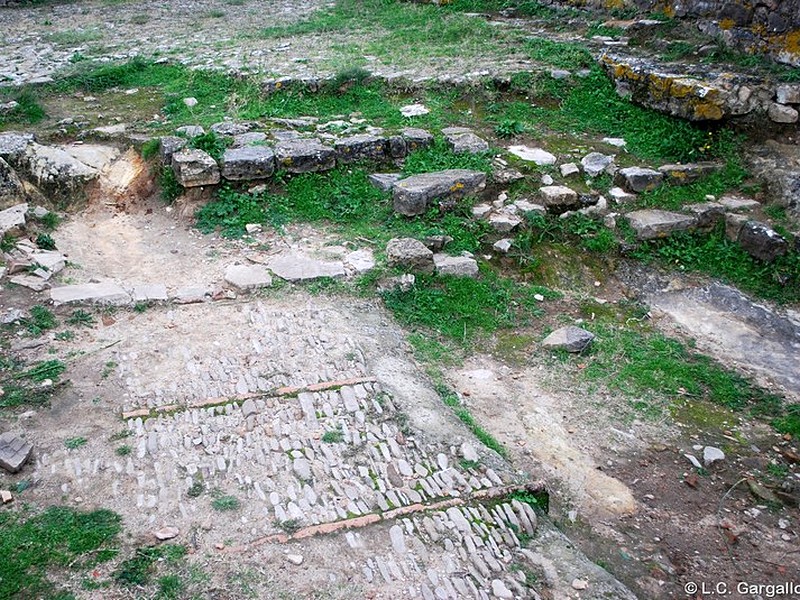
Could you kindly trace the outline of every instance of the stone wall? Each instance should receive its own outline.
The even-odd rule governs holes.
[[[765,54],[782,63],[800,67],[800,0],[688,0],[561,0],[565,4],[606,9],[623,8],[635,8],[643,12],[660,12],[672,17],[698,20],[700,29],[712,36],[721,38],[730,46],[749,53]]]

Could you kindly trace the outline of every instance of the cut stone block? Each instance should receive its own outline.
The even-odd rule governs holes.
[[[695,216],[696,220],[696,226],[700,229],[712,229],[718,223],[724,219],[725,209],[722,204],[714,202],[706,202],[683,206],[683,210]]]
[[[369,175],[369,180],[374,186],[383,191],[388,191],[392,190],[396,182],[402,178],[402,175],[398,173],[378,173]]]
[[[361,134],[337,140],[334,145],[337,154],[337,158],[340,163],[350,163],[365,160],[380,162],[387,158],[387,149],[388,143],[386,139],[377,136],[365,134]]]
[[[753,199],[735,195],[726,195],[719,199],[719,203],[728,211],[735,212],[747,212],[761,207],[761,203]]]
[[[541,343],[544,348],[553,349],[561,349],[573,353],[577,353],[581,352],[591,343],[595,336],[591,333],[581,328],[574,326],[567,326],[556,330],[549,334]]]
[[[727,239],[734,242],[738,241],[740,233],[745,224],[749,220],[746,215],[731,213],[726,213],[725,218],[725,234]]]
[[[434,265],[433,252],[420,241],[412,238],[394,238],[389,241],[386,247],[386,258],[388,266],[398,266],[418,271],[432,273],[434,270]]]
[[[163,302],[168,300],[168,295],[166,286],[163,284],[137,284],[133,286],[131,294],[134,302],[154,302],[158,301]]]
[[[18,275],[11,277],[10,282],[11,284],[22,286],[37,292],[40,292],[50,287],[50,285],[46,279],[35,275]]]
[[[172,154],[172,167],[178,182],[184,187],[197,187],[217,184],[220,180],[220,171],[216,161],[207,153],[201,150],[193,149],[184,149]]]
[[[682,185],[692,183],[707,176],[719,171],[723,165],[713,162],[701,162],[703,163],[670,164],[659,167],[659,172],[663,173],[669,183],[673,185]]]
[[[654,189],[663,183],[664,174],[658,171],[652,169],[637,167],[621,168],[617,173],[616,180],[617,184],[632,192],[639,193]]]
[[[518,227],[524,220],[519,216],[510,212],[504,211],[490,214],[488,218],[488,222],[496,232],[503,234],[509,233]]]
[[[275,152],[278,168],[283,169],[291,173],[302,173],[326,171],[334,168],[336,161],[336,152],[332,147],[324,145],[317,139],[297,139],[281,141],[275,146]]]
[[[474,278],[478,276],[479,272],[477,261],[472,258],[464,256],[451,256],[444,254],[434,254],[433,259],[436,272],[441,275],[448,275]]]
[[[267,268],[261,265],[231,265],[227,267],[225,274],[225,281],[234,287],[241,290],[251,290],[272,286],[272,278]]]
[[[30,456],[33,448],[31,444],[10,432],[0,434],[0,467],[11,473],[16,473],[20,471]]]
[[[236,181],[245,180],[256,180],[269,178],[275,172],[275,154],[271,148],[264,146],[246,146],[235,148],[230,148],[225,151],[222,158],[222,177],[228,180]]]
[[[25,157],[21,160],[25,162],[28,172],[39,185],[46,185],[53,186],[59,189],[73,189],[95,179],[99,174],[98,170],[80,161],[64,149],[32,143],[27,147]]]
[[[645,209],[629,213],[625,215],[640,241],[666,237],[670,234],[679,231],[684,231],[693,228],[696,224],[695,217],[683,214],[653,209]]]
[[[267,141],[267,135],[263,132],[248,132],[240,134],[234,136],[232,147],[243,147],[261,143]]]
[[[34,142],[34,138],[33,134],[23,133],[7,132],[5,133],[0,133],[0,158],[7,161],[12,165],[25,155],[28,146]]]
[[[406,143],[408,152],[423,148],[432,145],[434,137],[431,133],[423,129],[415,128],[404,128],[400,132]]]
[[[539,190],[544,206],[551,212],[559,213],[568,210],[580,207],[580,201],[577,192],[565,186],[543,186]]]
[[[782,236],[765,224],[757,221],[748,221],[743,226],[738,235],[738,240],[743,249],[752,256],[758,259],[767,262],[773,262],[777,257],[785,255],[788,249],[788,243]]]
[[[442,133],[454,153],[467,153],[476,154],[484,152],[488,150],[489,146],[487,142],[475,134],[472,130],[462,127],[450,127],[442,130]]]
[[[104,282],[62,286],[50,290],[51,299],[55,305],[66,304],[93,304],[116,305],[124,305],[131,302],[131,296],[120,286],[111,282]]]
[[[305,281],[323,278],[336,278],[345,276],[344,264],[340,261],[323,261],[312,258],[299,253],[294,252],[277,256],[269,262],[268,267],[274,275],[291,282]]]
[[[170,165],[172,160],[172,156],[177,152],[185,148],[187,144],[187,139],[175,136],[164,136],[159,139],[159,153],[163,164]]]
[[[577,164],[573,163],[566,163],[561,165],[560,165],[559,169],[562,177],[569,177],[573,175],[576,175],[580,173],[580,168]]]
[[[411,216],[425,213],[431,201],[448,202],[454,202],[464,197],[474,195],[484,189],[487,178],[483,172],[455,169],[411,176],[396,183],[393,191],[394,209],[404,215]]]

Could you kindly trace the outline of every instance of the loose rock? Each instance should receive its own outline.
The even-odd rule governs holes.
[[[430,273],[434,272],[434,257],[433,252],[429,249],[420,241],[412,238],[394,238],[389,241],[386,248],[386,257],[388,266],[399,266],[413,270]]]
[[[0,467],[12,474],[20,471],[32,453],[33,445],[10,432],[0,434]]]
[[[553,349],[561,349],[573,353],[577,353],[581,352],[591,343],[595,336],[591,333],[581,328],[574,326],[567,326],[556,330],[549,334],[541,343],[544,348]]]

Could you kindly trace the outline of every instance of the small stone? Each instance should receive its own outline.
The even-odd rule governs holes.
[[[543,185],[547,186],[551,185],[555,182],[554,181],[553,177],[548,174],[543,174],[545,175],[542,175],[540,180]]]
[[[393,525],[390,529],[389,533],[393,549],[398,555],[404,556],[407,552],[402,528],[398,525]]]
[[[9,503],[13,501],[13,497],[10,491],[6,490],[0,490],[0,503],[5,504]]]
[[[614,163],[614,157],[597,152],[592,152],[583,157],[581,161],[584,171],[589,177],[596,177],[605,172]]]
[[[578,590],[586,590],[589,585],[587,581],[579,578],[575,578],[571,585],[573,589]]]
[[[304,560],[304,556],[297,554],[286,554],[287,563],[288,562],[296,566],[298,566],[302,564]]]
[[[776,90],[776,99],[779,104],[800,104],[800,85],[783,84],[785,85],[779,85]]]
[[[613,138],[607,137],[602,139],[603,142],[609,145],[616,147],[625,147],[627,143],[623,138]]]
[[[191,139],[204,135],[205,131],[203,127],[190,125],[178,127],[175,131],[176,133],[185,137]]]
[[[171,526],[166,526],[154,532],[154,536],[161,541],[172,539],[179,535],[180,531],[177,527]]]
[[[703,460],[705,465],[708,466],[716,462],[725,460],[725,455],[723,451],[716,447],[706,446],[703,450]]]
[[[690,454],[684,454],[685,458],[687,458],[694,468],[698,469],[702,469],[703,467],[701,463],[699,461],[694,455]]]
[[[26,223],[26,215],[28,211],[29,205],[25,203],[23,203],[11,207],[0,212],[0,238],[7,233],[24,227]]]
[[[198,104],[198,100],[196,98],[192,97],[187,97],[183,99],[183,103],[189,108],[193,108],[194,107]]]
[[[491,212],[492,208],[489,204],[482,203],[472,207],[471,211],[473,216],[476,218],[481,218],[485,216]]]
[[[468,442],[463,442],[460,448],[461,454],[466,461],[475,462],[479,461],[479,456],[474,446]]]
[[[579,327],[573,326],[567,326],[556,330],[549,334],[541,343],[544,348],[553,349],[562,349],[572,353],[577,353],[581,352],[591,343],[595,336],[591,333]]]
[[[526,161],[533,162],[539,166],[552,165],[556,163],[556,156],[540,148],[534,148],[522,145],[516,145],[508,148],[508,152],[521,159]]]
[[[785,238],[767,225],[756,221],[746,221],[740,230],[738,236],[738,242],[746,252],[755,258],[767,262],[771,262],[787,253],[789,245]]]
[[[613,200],[618,203],[622,203],[633,200],[637,197],[635,195],[628,192],[619,187],[612,187],[608,193]]]
[[[552,212],[563,212],[572,208],[577,208],[580,204],[579,198],[577,192],[565,186],[544,186],[539,189],[545,207]]]
[[[494,596],[501,599],[508,600],[513,600],[514,594],[511,592],[503,581],[498,579],[493,579],[491,583],[493,597]]]
[[[433,143],[434,137],[431,133],[423,129],[413,128],[405,128],[400,131],[401,136],[406,142],[407,149],[409,152],[429,146]]]
[[[261,224],[257,223],[249,223],[245,225],[245,230],[247,234],[251,235],[262,232],[263,228]]]
[[[492,245],[495,250],[504,254],[508,253],[512,246],[513,240],[509,238],[504,238],[499,240]]]
[[[501,234],[508,234],[522,224],[523,220],[522,218],[509,212],[504,211],[491,214],[488,219],[489,223],[495,231]]]
[[[10,432],[7,432],[0,435],[0,467],[11,473],[15,473],[19,472],[32,453],[33,445]]]
[[[580,173],[580,168],[577,164],[573,163],[566,163],[561,165],[560,165],[559,169],[562,177],[569,177]]]

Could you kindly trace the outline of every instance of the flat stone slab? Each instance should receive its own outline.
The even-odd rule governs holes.
[[[82,162],[63,149],[57,147],[45,146],[32,142],[27,148],[24,161],[31,176],[40,184],[46,184],[55,185],[66,188],[74,188],[95,179],[99,174],[98,170]]]
[[[292,252],[275,257],[267,265],[274,275],[291,282],[307,281],[322,278],[337,278],[345,276],[344,264],[340,261],[325,261],[312,258],[300,253]]]
[[[172,154],[172,168],[179,183],[184,187],[197,187],[217,184],[220,180],[220,171],[216,161],[207,153],[201,150],[193,149],[184,149]]]
[[[278,168],[283,169],[291,173],[302,173],[326,171],[334,168],[336,161],[336,151],[331,147],[323,144],[317,139],[295,139],[280,141],[275,148],[275,153]]]
[[[261,265],[231,265],[227,267],[224,278],[227,283],[240,290],[252,290],[272,286],[272,278],[268,269]]]
[[[66,264],[66,257],[59,252],[55,251],[39,250],[30,254],[30,259],[33,264],[37,266],[36,274],[44,279],[48,279],[65,268]]]
[[[739,212],[746,212],[760,207],[761,203],[753,199],[742,196],[734,195],[725,195],[720,198],[718,202],[724,207],[726,211]]]
[[[173,154],[185,148],[188,142],[185,138],[174,136],[164,136],[159,139],[159,152],[162,162],[167,165],[171,164]]]
[[[712,162],[702,162],[700,163],[670,164],[661,166],[658,170],[663,173],[669,182],[674,185],[679,185],[690,184],[718,171],[724,166],[720,163]]]
[[[120,150],[113,146],[93,144],[74,144],[72,145],[61,146],[62,150],[80,162],[99,172],[104,170],[115,160],[120,156]]]
[[[540,166],[556,164],[556,156],[551,153],[539,148],[533,148],[523,145],[515,145],[508,148],[509,153],[525,161],[533,162]]]
[[[464,197],[476,194],[485,188],[486,176],[483,172],[459,169],[454,169],[415,175],[396,182],[393,192],[394,209],[401,214],[408,216],[423,214],[433,200],[455,201]]]
[[[221,174],[223,178],[234,181],[245,180],[257,180],[269,178],[275,172],[275,154],[271,148],[264,146],[245,146],[236,148],[229,148],[224,152],[221,163]]]
[[[63,286],[51,289],[50,294],[51,299],[55,305],[68,304],[90,304],[121,305],[130,304],[131,296],[120,286],[111,282],[103,282],[101,283],[93,283]]]
[[[22,203],[11,207],[0,212],[0,237],[6,233],[15,229],[18,228],[24,227],[26,223],[26,216],[29,207],[27,203]]]
[[[677,231],[684,231],[690,229],[696,225],[695,217],[683,214],[654,209],[645,209],[629,213],[625,215],[640,241],[666,237],[670,234]]]
[[[479,272],[479,268],[476,260],[472,258],[464,256],[452,256],[444,254],[434,254],[433,259],[436,272],[441,275],[449,275],[461,277],[469,277],[474,278],[478,276]]]
[[[567,326],[556,330],[549,334],[541,343],[544,348],[553,349],[561,349],[573,353],[578,353],[582,351],[591,343],[595,336],[591,333],[581,328],[574,326]]]
[[[163,284],[137,284],[133,286],[131,294],[134,302],[153,302],[157,301],[164,302],[169,299],[166,286]]]
[[[344,263],[359,274],[367,272],[373,269],[376,263],[373,251],[367,248],[363,248],[352,252],[348,254],[344,257]]]
[[[15,473],[19,472],[32,453],[33,446],[23,439],[9,432],[0,435],[0,467],[11,473]]]
[[[345,164],[364,160],[375,161],[382,161],[386,159],[388,142],[385,138],[366,134],[361,134],[339,139],[334,144],[338,161]]]
[[[30,289],[37,292],[41,292],[51,286],[46,279],[35,275],[22,274],[11,277],[10,283]]]
[[[487,151],[489,147],[488,142],[476,135],[472,130],[462,127],[450,127],[442,130],[442,133],[454,153],[466,153],[477,154]]]

